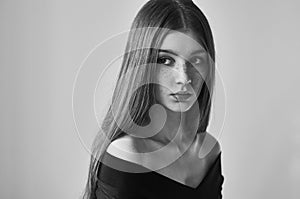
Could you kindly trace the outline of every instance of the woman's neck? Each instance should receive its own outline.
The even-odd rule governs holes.
[[[185,146],[189,146],[193,141],[195,138],[198,129],[199,119],[199,112],[197,108],[198,107],[192,106],[191,109],[185,112],[174,112],[168,109],[165,109],[167,114],[166,122],[165,123],[161,130],[153,136],[149,138],[147,138],[165,145],[169,143],[169,142],[173,142],[179,148],[185,148]],[[161,117],[162,116],[158,114],[160,113],[155,113],[151,116],[155,118],[157,117]],[[160,120],[154,119],[152,124],[150,125],[156,126],[155,121],[159,121]]]

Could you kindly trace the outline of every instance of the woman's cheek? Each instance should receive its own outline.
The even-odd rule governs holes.
[[[201,76],[203,75],[198,74],[196,75],[194,75],[192,79],[192,86],[194,90],[194,92],[198,93],[201,89],[201,87],[202,87],[205,80],[205,77]]]
[[[165,89],[166,83],[166,77],[167,73],[165,69],[162,68],[164,67],[159,67],[156,72],[156,80],[157,86],[156,91],[158,92],[157,94],[159,95],[163,93]]]
[[[172,71],[169,70],[171,69],[163,68],[160,70],[160,75],[159,75],[162,82],[169,84],[172,78]]]

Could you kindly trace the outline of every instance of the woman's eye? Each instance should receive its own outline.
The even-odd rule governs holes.
[[[174,59],[167,57],[160,57],[159,59],[158,57],[157,63],[167,65],[173,65],[175,61],[174,60]]]
[[[192,57],[191,63],[197,65],[199,65],[202,61],[202,59],[198,57],[194,57],[193,59]]]

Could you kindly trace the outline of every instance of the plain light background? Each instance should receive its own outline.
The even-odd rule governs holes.
[[[42,1],[38,0],[16,1],[1,0],[0,5],[0,76],[1,98],[0,179],[0,198],[44,199],[61,198],[68,199],[79,198],[86,182],[89,160],[89,154],[80,141],[75,129],[72,114],[72,86],[80,64],[92,48],[100,42],[113,35],[128,29],[136,13],[146,1],[136,0],[75,1],[68,0]],[[225,1],[209,0],[195,0],[210,22],[215,39],[218,62],[226,90],[227,102],[227,112],[224,129],[219,139],[222,149],[222,168],[225,179],[223,186],[223,198],[232,199],[299,198],[300,170],[300,134],[299,54],[300,16],[299,9],[300,3],[295,0],[267,0],[263,1],[229,0]]]

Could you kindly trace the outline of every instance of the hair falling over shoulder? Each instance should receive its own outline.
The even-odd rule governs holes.
[[[100,129],[95,138],[92,146],[90,162],[86,186],[82,198],[85,199],[96,199],[97,184],[98,178],[98,171],[102,156],[111,142],[125,135],[126,130],[130,128],[133,122],[139,125],[149,122],[148,110],[156,103],[155,98],[154,85],[150,84],[142,84],[145,82],[152,82],[154,68],[150,67],[139,67],[146,64],[153,63],[157,60],[158,55],[157,51],[162,40],[167,33],[165,30],[192,31],[196,34],[197,39],[206,49],[213,61],[215,61],[215,51],[213,37],[208,21],[202,11],[194,4],[192,0],[151,0],[144,4],[135,17],[131,26],[121,66],[113,94],[111,103],[103,121]],[[200,113],[200,118],[198,132],[204,132],[208,126],[211,106],[211,98],[214,85],[215,73],[214,64],[210,69],[210,77],[205,83],[198,98]]]

